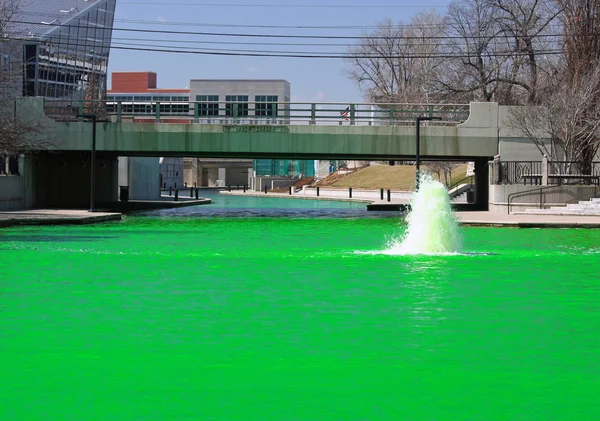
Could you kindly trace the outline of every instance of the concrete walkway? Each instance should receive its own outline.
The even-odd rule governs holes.
[[[523,228],[600,228],[600,216],[585,216],[571,215],[567,216],[543,215],[504,214],[481,211],[466,211],[464,212],[456,212],[457,217],[461,225],[468,226],[508,227]],[[291,195],[287,193],[273,193],[255,192],[249,191],[245,193],[238,191],[227,192],[222,190],[221,194],[232,195],[263,197],[273,197],[308,200],[323,200],[346,201],[361,202],[369,204],[372,210],[378,210],[377,206],[384,208],[391,209],[395,207],[403,207],[407,205],[408,201],[404,199],[397,199],[390,202],[376,200],[319,196]]]
[[[481,226],[504,227],[533,228],[600,228],[600,216],[580,216],[572,215],[568,216],[546,215],[529,215],[521,214],[517,215],[511,214],[512,215],[488,212],[457,212],[456,214],[461,225],[466,226]]]
[[[35,210],[9,211],[0,212],[0,227],[5,227],[17,225],[66,225],[89,224],[110,221],[116,221],[121,220],[121,213],[93,212],[89,212],[86,210],[67,210],[45,209],[37,209]]]
[[[220,194],[225,195],[259,197],[270,197],[290,199],[311,200],[319,200],[332,201],[349,202],[370,203],[374,200],[363,198],[348,198],[322,195],[316,196],[297,194],[289,195],[289,193],[278,193],[270,192],[266,194],[262,192],[249,191],[245,192],[237,190],[232,190],[231,192],[227,191],[221,191]]]

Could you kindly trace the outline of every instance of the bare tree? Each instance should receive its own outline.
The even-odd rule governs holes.
[[[347,73],[350,79],[356,82],[365,96],[369,101],[381,103],[395,103],[428,102],[432,99],[430,86],[431,74],[435,72],[440,60],[435,57],[441,47],[434,39],[443,35],[443,19],[434,12],[417,14],[409,24],[400,23],[395,25],[390,19],[380,23],[374,32],[364,34],[365,38],[357,45],[350,48]]]
[[[556,70],[558,60],[556,55],[546,53],[555,51],[560,48],[560,38],[555,35],[556,29],[562,9],[558,4],[542,0],[487,0],[494,9],[495,22],[498,26],[500,42],[506,46],[506,51],[513,52],[504,63],[504,70],[499,76],[498,80],[502,85],[498,96],[500,101],[505,104],[516,103],[537,104],[540,92]]]
[[[427,163],[427,169],[431,172],[437,174],[439,182],[443,181],[441,178],[443,174],[444,180],[444,184],[448,187],[452,182],[452,172],[462,163],[453,161],[432,161]]]
[[[486,0],[455,0],[450,4],[446,21],[447,49],[448,57],[444,64],[446,71],[439,73],[436,82],[439,92],[446,98],[455,101],[466,101],[470,100],[489,101],[494,100],[499,83],[500,72],[503,64],[507,59],[503,54],[504,49],[498,47],[497,40],[499,29],[494,18],[494,7]]]
[[[518,109],[514,110],[509,120],[509,124],[531,139],[541,152],[554,160],[577,161],[581,173],[588,174],[591,169],[591,162],[597,155],[600,143],[600,0],[557,0],[564,34],[564,55],[562,64],[545,95],[540,101],[543,106],[532,110]],[[560,170],[568,173],[571,169],[571,163]]]
[[[548,97],[543,100],[544,105],[539,107],[514,107],[509,118],[508,124],[526,137],[531,139],[541,153],[546,155],[552,160],[577,161],[590,162],[596,154],[600,145],[600,90],[600,68],[597,67],[585,76],[570,82],[562,80],[557,80]]]
[[[577,83],[581,79],[586,77],[594,68],[598,66],[600,58],[600,0],[556,0],[564,12],[562,18],[564,28],[565,46],[565,67],[566,76]]]

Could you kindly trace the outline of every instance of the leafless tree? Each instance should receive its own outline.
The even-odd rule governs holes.
[[[505,45],[505,50],[512,53],[504,63],[504,70],[499,76],[498,80],[501,84],[499,96],[500,102],[507,104],[512,103],[535,104],[539,103],[538,96],[555,72],[559,58],[554,54],[560,47],[561,40],[556,29],[562,9],[560,5],[544,0],[487,0],[493,8],[495,22],[498,26],[499,32],[498,42]]]
[[[435,38],[443,35],[443,18],[434,12],[417,14],[409,24],[400,23],[396,26],[390,19],[380,23],[374,32],[364,34],[365,38],[357,45],[350,48],[351,59],[347,59],[347,76],[357,83],[364,95],[369,101],[381,103],[406,103],[431,102],[430,79],[440,61],[434,57],[439,51],[440,46]]]
[[[446,28],[448,57],[443,66],[448,70],[436,73],[440,78],[437,82],[438,89],[443,96],[457,100],[495,101],[504,104],[525,103],[536,104],[540,88],[556,67],[556,59],[546,53],[557,47],[558,37],[551,36],[550,24],[557,21],[560,8],[544,0],[455,0],[449,5]]]
[[[437,175],[440,182],[442,181],[442,174],[445,181],[443,181],[446,186],[450,185],[452,181],[452,172],[462,163],[453,161],[432,161],[427,163],[427,170]]]
[[[514,109],[509,120],[510,125],[532,140],[541,152],[553,160],[577,161],[581,172],[585,174],[591,170],[591,162],[597,155],[600,143],[600,0],[557,0],[564,36],[564,55],[562,64],[544,95],[539,102],[544,106],[533,109]],[[570,164],[567,164],[561,171],[570,172]]]
[[[407,24],[394,25],[390,20],[381,23],[376,31],[366,34],[367,38],[351,49],[347,73],[359,86],[368,100],[381,103],[436,102],[496,101],[505,104],[537,104],[539,94],[556,72],[559,59],[555,54],[561,47],[561,37],[553,35],[563,8],[560,4],[545,0],[453,0],[444,17],[434,13],[420,13]]]
[[[543,100],[543,106],[535,107],[516,107],[512,110],[508,124],[526,137],[531,139],[541,153],[546,155],[552,160],[590,162],[596,154],[600,145],[600,95],[600,68],[596,67],[584,77],[571,81],[557,80],[548,97]]]
[[[444,63],[445,71],[439,73],[436,82],[437,88],[444,97],[456,101],[466,101],[470,100],[491,101],[495,98],[503,62],[507,60],[497,43],[499,30],[494,18],[494,8],[487,0],[455,0],[449,5],[446,21],[447,47],[447,58]]]
[[[577,82],[581,79],[586,77],[594,68],[598,66],[600,59],[600,0],[556,0],[564,12],[561,16],[564,28],[565,47],[565,72],[567,77]]]

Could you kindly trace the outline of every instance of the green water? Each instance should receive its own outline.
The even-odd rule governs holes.
[[[309,420],[599,420],[600,364],[600,232],[595,230],[532,230],[461,228],[466,256],[393,256],[378,254],[393,235],[403,231],[396,218],[384,217],[326,217],[204,217],[189,210],[179,218],[168,212],[142,217],[128,217],[124,222],[82,227],[11,228],[0,231],[0,421],[161,420]]]

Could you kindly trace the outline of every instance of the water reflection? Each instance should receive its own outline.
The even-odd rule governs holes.
[[[254,218],[259,217],[308,218],[383,218],[388,217],[397,218],[403,214],[399,211],[387,212],[366,210],[367,203],[323,200],[310,200],[275,197],[238,196],[234,195],[222,195],[217,191],[204,191],[201,196],[212,199],[212,204],[189,207],[143,212],[137,214],[142,215],[172,217],[193,217],[197,218],[210,217]]]

